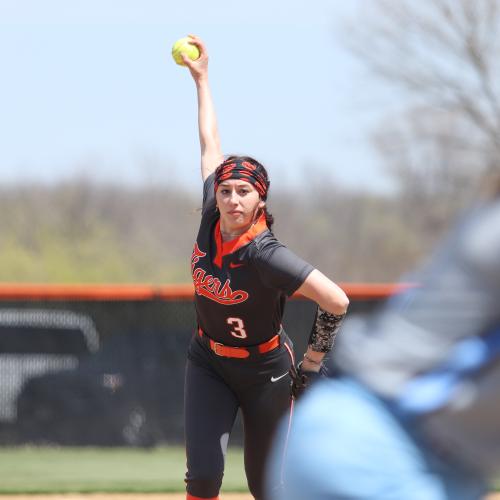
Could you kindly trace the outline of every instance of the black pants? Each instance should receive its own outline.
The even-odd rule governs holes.
[[[244,430],[244,456],[245,468],[249,489],[255,499],[262,499],[266,458],[278,423],[282,417],[289,416],[291,405],[288,371],[292,363],[292,343],[283,332],[281,346],[268,353],[255,355],[245,359],[226,358],[218,356],[204,344],[203,340],[195,334],[189,346],[185,385],[185,421],[187,464],[186,482],[188,494],[203,498],[217,497],[221,487],[227,443],[239,407],[242,411]]]

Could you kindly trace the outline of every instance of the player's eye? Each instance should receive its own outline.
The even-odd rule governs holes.
[[[221,194],[225,195],[229,194],[230,191],[228,190],[230,189],[226,189],[224,188],[220,190]]]

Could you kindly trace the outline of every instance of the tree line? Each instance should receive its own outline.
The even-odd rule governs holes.
[[[132,283],[181,283],[190,281],[189,262],[200,219],[200,198],[192,193],[163,186],[127,187],[104,185],[76,179],[49,186],[40,184],[4,186],[0,192],[0,274],[4,282],[86,283],[91,282]],[[423,203],[419,200],[408,200],[405,193],[386,195],[347,190],[330,181],[319,183],[310,190],[311,195],[293,191],[272,191],[268,204],[275,218],[274,232],[279,239],[296,253],[337,281],[394,281],[410,269],[429,252],[461,207],[457,199],[444,199],[440,196]]]
[[[374,0],[359,7],[360,11],[343,32],[346,46],[383,85],[404,95],[400,106],[384,115],[371,138],[386,175],[391,176],[397,189],[391,194],[368,193],[342,188],[331,181],[316,182],[309,196],[302,192],[272,191],[269,205],[276,218],[275,232],[281,241],[336,281],[395,281],[428,255],[461,211],[483,195],[482,190],[500,185],[500,88],[498,77],[500,73],[500,0]],[[3,281],[70,282],[189,282],[189,258],[199,222],[199,198],[191,193],[165,186],[127,188],[101,185],[76,179],[53,186],[31,185],[4,187],[0,189],[0,273]]]

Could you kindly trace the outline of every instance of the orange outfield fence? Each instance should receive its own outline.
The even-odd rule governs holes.
[[[194,292],[193,284],[167,285],[127,284],[36,284],[0,283],[0,300],[104,300],[135,301],[159,299],[164,300],[191,300]],[[401,283],[397,284],[391,283],[340,283],[339,285],[352,300],[359,300],[384,299],[395,293],[416,285]],[[293,298],[300,298],[300,294],[295,294]]]

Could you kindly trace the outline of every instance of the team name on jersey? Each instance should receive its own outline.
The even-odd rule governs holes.
[[[241,303],[247,300],[249,295],[246,291],[240,290],[232,291],[230,284],[230,279],[226,279],[224,284],[217,278],[210,274],[207,274],[203,268],[195,266],[201,259],[206,256],[206,253],[200,250],[196,241],[193,251],[191,261],[191,270],[196,294],[206,297],[220,304],[231,305]]]

